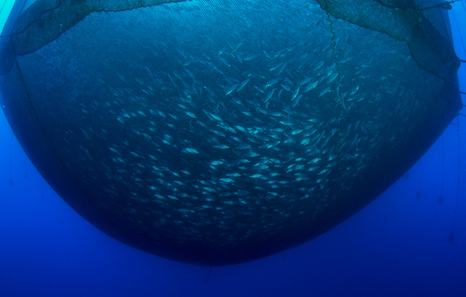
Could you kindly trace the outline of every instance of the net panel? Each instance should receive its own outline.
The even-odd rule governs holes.
[[[435,35],[435,27],[421,24],[429,21],[410,5],[394,9],[398,1],[359,1],[336,8],[337,1],[241,1],[219,0],[169,3],[119,11],[90,13],[49,42],[32,42],[38,48],[27,54],[19,55],[15,48],[28,44],[29,37],[10,42],[11,65],[0,79],[6,115],[24,148],[41,173],[66,202],[93,224],[111,236],[140,249],[175,260],[201,264],[231,264],[256,259],[304,242],[341,222],[371,201],[406,171],[426,150],[457,113],[460,105],[454,68],[448,68],[449,63],[455,63],[457,57],[438,58],[452,50],[444,37],[436,49],[430,49],[432,40],[422,35]],[[54,22],[45,8],[29,19],[44,20],[44,30]],[[35,27],[40,30],[41,21],[22,22],[18,36]],[[419,58],[415,55],[435,57],[441,66]],[[426,53],[413,54],[417,47],[426,47]],[[370,17],[377,11],[381,18]]]

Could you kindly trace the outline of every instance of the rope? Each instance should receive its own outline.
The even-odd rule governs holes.
[[[454,240],[454,232],[457,214],[458,202],[459,198],[460,178],[460,174],[461,166],[460,168],[461,160],[461,155],[460,136],[460,132],[459,117],[457,117],[457,126],[458,146],[458,170],[457,179],[456,196],[454,214],[452,228],[451,232],[449,236],[449,240],[448,241],[452,243]]]
[[[464,54],[466,54],[466,48],[465,43],[463,39],[463,37],[461,33],[462,32],[461,27],[458,22],[458,21],[454,12],[452,11],[451,15],[452,15],[454,21],[458,30],[459,40],[460,38],[463,49]],[[462,59],[460,59],[461,64],[466,62],[466,60]]]
[[[443,203],[444,201],[444,195],[443,197],[444,189],[444,180],[445,162],[445,137],[446,136],[442,135],[442,171],[441,175],[442,179],[441,180],[441,194],[439,198],[439,203]]]
[[[336,66],[337,76],[338,80],[337,81],[337,96],[339,99],[339,133],[338,146],[337,161],[336,176],[334,180],[335,184],[334,190],[338,188],[338,177],[340,176],[341,160],[342,139],[343,123],[343,113],[345,109],[346,109],[341,91],[341,83],[342,77],[338,61],[338,56],[336,40],[336,35],[334,29],[333,22],[331,19],[330,12],[326,11],[327,16],[330,23],[330,31],[332,35],[332,42],[334,50],[334,62]]]
[[[8,183],[11,187],[13,185],[12,170],[12,154],[13,136],[13,131],[10,136],[10,141],[9,162],[9,176]]]

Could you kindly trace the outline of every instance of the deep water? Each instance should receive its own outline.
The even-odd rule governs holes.
[[[14,137],[4,116],[0,112],[0,297],[72,297],[76,296],[97,297],[142,296],[381,296],[424,296],[466,296],[466,117],[459,116],[420,161],[389,189],[367,207],[334,229],[302,245],[263,259],[239,265],[211,268],[174,262],[138,251],[109,238],[80,217],[55,194],[30,163]],[[466,28],[463,2],[454,6],[460,11],[452,18],[454,34],[458,28]],[[460,69],[461,90],[466,91],[466,66]],[[461,59],[466,59],[466,53],[460,39],[456,52]]]

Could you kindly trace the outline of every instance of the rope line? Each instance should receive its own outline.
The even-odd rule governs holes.
[[[337,83],[337,96],[339,99],[339,136],[338,143],[337,164],[335,181],[336,189],[339,187],[338,181],[338,177],[340,176],[341,169],[341,157],[343,125],[343,113],[345,109],[346,109],[341,91],[341,83],[342,77],[338,61],[338,56],[336,40],[336,36],[333,22],[331,19],[330,12],[326,11],[327,16],[330,23],[330,31],[332,35],[332,42],[334,50],[334,61],[336,68],[338,78]]]

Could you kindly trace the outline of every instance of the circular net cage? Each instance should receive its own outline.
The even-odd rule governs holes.
[[[456,72],[460,63],[452,48],[446,4],[433,0],[230,0],[192,1],[128,0],[39,0],[35,1],[17,1],[0,39],[0,79],[3,109],[20,143],[41,174],[64,200],[88,221],[110,236],[139,249],[177,261],[207,265],[235,264],[261,258],[305,242],[335,226],[368,204],[407,171],[433,143],[461,108]]]

